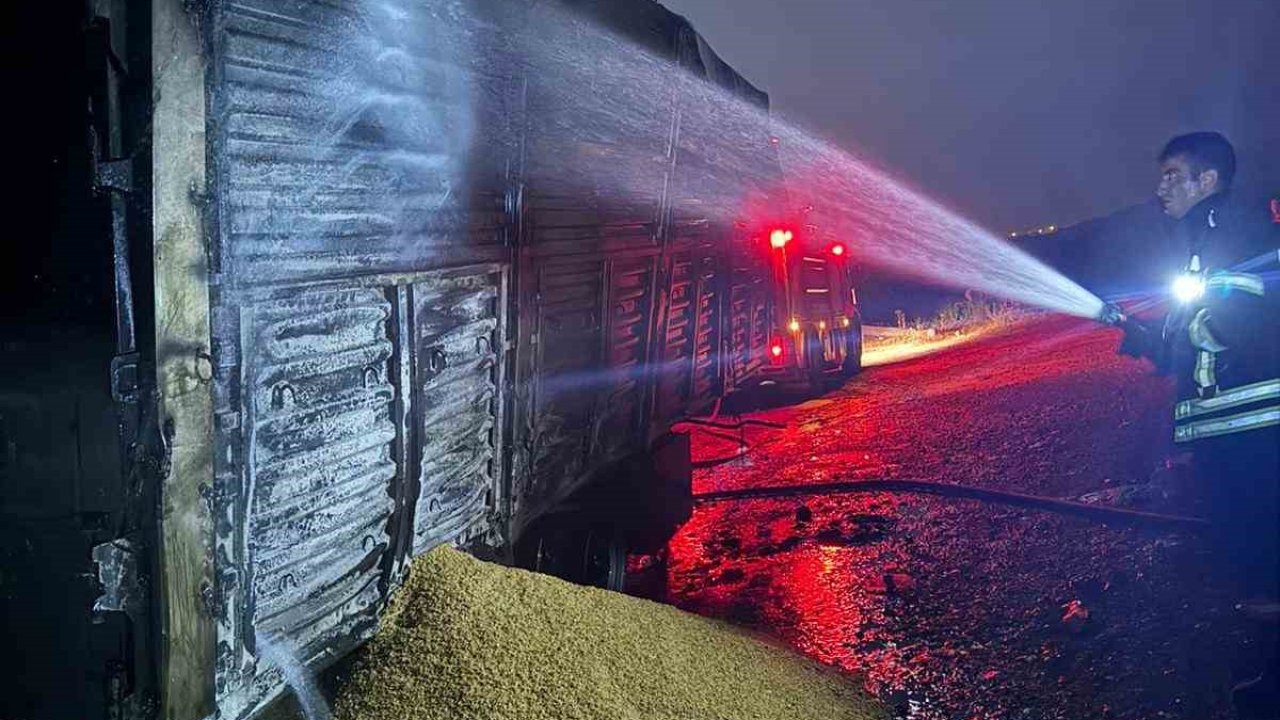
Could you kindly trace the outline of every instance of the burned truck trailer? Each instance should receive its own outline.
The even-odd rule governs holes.
[[[731,204],[749,194],[768,202],[781,184],[776,151],[759,124],[734,123],[724,108],[767,109],[767,98],[719,59],[684,19],[651,2],[331,2],[327,0],[94,1],[21,5],[17,88],[42,112],[24,114],[20,168],[29,171],[23,241],[7,243],[0,429],[4,525],[3,612],[29,657],[3,698],[4,718],[241,718],[252,714],[283,690],[282,671],[262,656],[264,641],[288,648],[314,669],[327,665],[367,638],[414,555],[448,542],[586,578],[593,569],[564,565],[565,546],[615,571],[623,543],[658,543],[683,510],[662,487],[687,493],[687,452],[671,424],[762,373],[777,314],[769,247]]]

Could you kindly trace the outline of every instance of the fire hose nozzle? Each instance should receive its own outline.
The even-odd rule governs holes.
[[[1110,326],[1117,326],[1126,322],[1128,318],[1119,307],[1113,303],[1105,303],[1097,319],[1101,323]]]

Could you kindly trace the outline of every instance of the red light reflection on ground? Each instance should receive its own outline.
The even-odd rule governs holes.
[[[868,493],[729,501],[700,505],[667,546],[666,600],[686,609],[759,629],[822,662],[863,677],[869,690],[880,695],[902,691],[918,704],[911,717],[940,718],[964,703],[1003,718],[1003,703],[1078,691],[1058,684],[1054,670],[1044,669],[1024,695],[984,690],[991,667],[1009,667],[1013,636],[1021,643],[1018,656],[1053,657],[1052,646],[1036,635],[1041,616],[1071,598],[1080,579],[1062,576],[1066,567],[1115,576],[1148,572],[1147,546],[1137,533],[1104,531],[1084,523],[920,496]],[[878,368],[826,397],[756,415],[786,428],[696,429],[692,434],[694,461],[734,459],[694,472],[694,493],[875,478],[906,478],[984,486],[1059,497],[1144,476],[1168,443],[1168,421],[1150,410],[1167,404],[1168,383],[1114,353],[1116,334],[1073,319],[1048,318],[1029,329],[1009,331],[907,363]],[[928,708],[940,692],[950,705]]]
[[[677,605],[700,614],[719,617],[765,631],[821,662],[864,676],[871,691],[903,688],[913,672],[911,664],[880,631],[886,622],[885,612],[894,613],[900,590],[885,581],[883,569],[900,563],[898,547],[880,541],[897,514],[895,498],[870,494],[797,500],[763,499],[702,505],[668,546],[668,592]]]

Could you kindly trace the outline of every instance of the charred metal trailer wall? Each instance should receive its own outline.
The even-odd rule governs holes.
[[[143,115],[132,125],[140,150],[117,141],[91,182],[101,194],[100,248],[102,281],[90,363],[100,376],[65,362],[33,391],[0,392],[0,440],[18,449],[4,454],[5,501],[32,499],[39,512],[75,512],[72,570],[96,569],[104,580],[75,590],[98,603],[122,649],[99,683],[114,695],[82,717],[241,718],[256,712],[284,687],[281,670],[263,659],[263,641],[290,649],[312,668],[327,665],[366,639],[413,556],[443,542],[507,551],[524,530],[590,486],[610,491],[615,469],[644,454],[682,417],[752,376],[764,357],[771,301],[764,257],[720,205],[739,178],[719,167],[719,158],[759,167],[756,190],[777,180],[778,168],[767,137],[719,137],[712,94],[690,90],[690,75],[762,107],[768,100],[716,57],[685,21],[650,2],[525,2],[273,0],[154,0],[130,16],[128,33],[148,41],[123,64],[105,51],[99,59],[128,77]],[[61,449],[26,444],[32,430],[63,421],[62,409],[28,411],[70,374],[85,379],[65,408],[79,414],[73,440],[106,481],[41,464]],[[76,504],[35,492],[51,473],[85,495]],[[550,28],[573,44],[544,47]],[[103,528],[80,527],[97,512]]]
[[[324,666],[366,638],[411,557],[442,542],[508,547],[526,526],[646,449],[677,420],[748,376],[763,353],[768,302],[762,260],[739,228],[709,216],[704,187],[728,187],[704,149],[717,140],[708,98],[680,90],[691,72],[762,105],[766,99],[717,59],[684,21],[652,3],[603,3],[584,8],[592,23],[551,29],[578,44],[565,53],[541,48],[549,23],[578,22],[524,3],[401,2],[343,4],[239,0],[210,4],[201,17],[207,111],[207,189],[200,206],[207,238],[212,435],[207,482],[196,486],[212,525],[184,521],[165,537],[181,567],[199,560],[201,578],[177,576],[175,606],[198,593],[204,615],[172,622],[171,642],[183,648],[165,674],[172,698],[194,688],[183,678],[210,678],[206,699],[226,718],[249,714],[281,689],[280,670],[260,661],[262,641],[289,647],[311,666]],[[778,178],[768,139],[760,136],[726,150],[762,165],[761,177]],[[187,289],[198,295],[202,273],[186,271]]]
[[[724,220],[723,212],[736,212],[750,187],[728,167],[717,170],[702,148],[711,143],[734,158],[733,167],[756,166],[758,184],[778,183],[779,170],[766,136],[727,142],[715,110],[725,107],[723,92],[765,107],[768,100],[718,59],[685,21],[654,3],[572,2],[591,21],[591,30],[577,34],[573,52],[537,54],[541,62],[525,79],[525,124],[519,243],[515,255],[520,323],[516,349],[513,422],[513,527],[518,531],[612,464],[644,450],[678,418],[709,403],[757,368],[767,342],[767,260],[742,229]],[[711,80],[707,66],[717,69],[715,90],[679,81],[690,75]]]
[[[263,643],[277,644],[313,667],[326,664],[367,638],[410,557],[442,542],[465,542],[490,533],[499,544],[505,531],[504,434],[512,233],[517,226],[519,86],[513,77],[489,73],[483,62],[504,52],[504,29],[497,18],[462,16],[454,3],[340,3],[246,0],[212,4],[204,14],[208,109],[210,280],[214,436],[210,503],[214,523],[211,552],[214,652],[211,666],[170,670],[212,678],[212,701],[226,718],[248,714],[281,689],[281,670],[261,661]]]

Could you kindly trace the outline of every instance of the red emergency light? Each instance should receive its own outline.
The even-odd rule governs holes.
[[[783,363],[785,350],[781,338],[775,337],[770,340],[769,353],[771,364],[778,365]]]
[[[775,249],[783,249],[793,236],[792,231],[781,229],[775,229],[770,234],[769,238],[771,247]]]
[[[830,252],[833,256],[840,257],[845,254],[845,247],[841,244],[837,243],[830,248]]]

